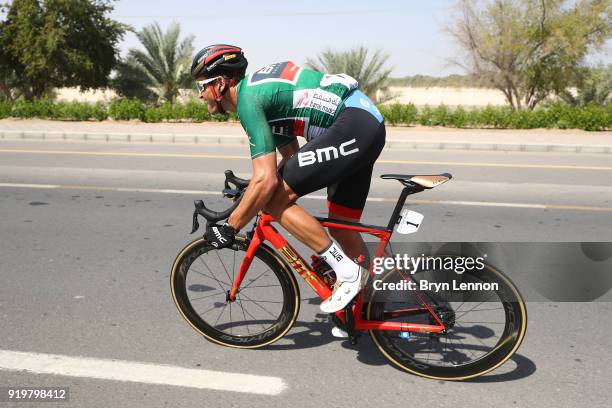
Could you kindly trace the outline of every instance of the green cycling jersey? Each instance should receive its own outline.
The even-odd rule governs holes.
[[[237,112],[241,123],[249,138],[251,157],[255,158],[270,153],[294,140],[297,135],[311,140],[325,131],[334,121],[350,92],[357,87],[357,81],[345,74],[330,75],[298,66],[288,61],[270,65],[246,76],[238,86]]]

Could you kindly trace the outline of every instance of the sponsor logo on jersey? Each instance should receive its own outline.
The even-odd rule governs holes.
[[[302,69],[289,60],[285,62],[272,64],[262,68],[249,76],[247,86],[273,82],[282,82],[294,85],[296,84]]]
[[[293,109],[309,108],[323,112],[332,115],[334,115],[339,105],[341,104],[342,100],[338,95],[321,89],[303,89],[294,91],[293,96]]]
[[[309,124],[309,117],[286,117],[288,118],[283,118],[271,120],[269,122],[273,134],[281,136],[299,136],[306,137],[308,132]]]
[[[348,150],[349,146],[356,143],[356,138],[343,143],[337,148],[334,146],[330,146],[316,149],[315,151],[298,152],[298,161],[299,167],[304,167],[318,162],[321,163],[332,160],[337,159],[341,156],[347,156],[358,152],[360,148],[355,148]]]

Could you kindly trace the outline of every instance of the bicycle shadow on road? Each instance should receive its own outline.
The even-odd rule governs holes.
[[[461,381],[468,383],[491,383],[512,381],[522,379],[531,376],[537,369],[536,364],[526,356],[517,353],[512,356],[510,360],[505,363],[500,367],[492,372],[483,376],[467,380]],[[349,342],[345,342],[349,347],[358,348],[358,352],[357,360],[365,364],[374,365],[381,365],[386,364],[407,375],[405,371],[397,367],[384,358],[372,342],[368,337],[368,347],[363,349],[361,340],[357,346],[351,346]],[[512,363],[515,366],[512,368]]]
[[[293,350],[320,347],[330,343],[337,342],[341,343],[342,348],[352,351],[357,351],[358,355],[356,360],[369,365],[385,365],[389,364],[372,342],[368,334],[364,333],[359,337],[359,341],[357,345],[353,345],[347,340],[340,339],[336,338],[331,335],[331,329],[334,325],[331,321],[327,321],[327,315],[321,314],[316,315],[317,320],[312,322],[296,321],[291,331],[282,338],[284,343],[288,340],[293,344],[283,344],[279,342],[266,347],[267,350]],[[301,328],[302,330],[296,330]]]
[[[317,320],[310,322],[300,321],[296,321],[290,331],[284,336],[282,340],[266,347],[269,350],[293,350],[319,347],[334,342],[340,341],[331,335],[331,330],[333,326],[332,322],[326,320],[328,316],[321,314],[316,315]]]
[[[517,353],[512,356],[510,360],[505,363],[499,368],[490,373],[483,376],[464,381],[470,383],[490,383],[512,381],[522,379],[530,376],[536,372],[537,367],[534,361],[523,355]],[[516,365],[511,371],[503,371],[505,369],[507,370],[510,361]]]

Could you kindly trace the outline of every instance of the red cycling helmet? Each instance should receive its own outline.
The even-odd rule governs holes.
[[[248,63],[241,48],[235,46],[223,44],[218,44],[205,47],[196,54],[192,63],[191,70],[191,74],[194,79],[202,78],[211,79],[223,75],[233,78],[237,77],[242,80]]]

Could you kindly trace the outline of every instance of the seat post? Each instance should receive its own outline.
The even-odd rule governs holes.
[[[402,191],[398,200],[391,216],[388,224],[387,229],[392,231],[394,228],[400,213],[404,205],[408,195],[416,193],[425,190],[422,188],[419,189],[415,187],[406,186]]]

